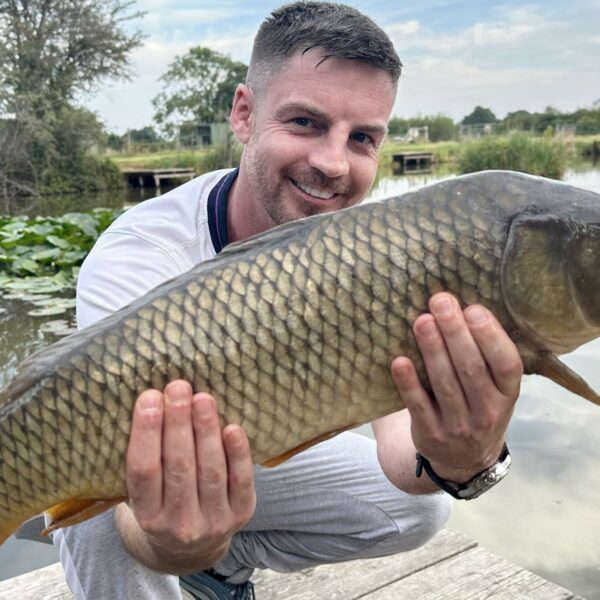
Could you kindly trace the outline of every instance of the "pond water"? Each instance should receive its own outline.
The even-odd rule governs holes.
[[[510,476],[491,492],[472,502],[456,504],[449,526],[465,533],[490,550],[577,593],[588,600],[600,600],[600,512],[598,506],[600,495],[600,409],[540,377],[525,377],[520,399],[509,432],[509,445],[514,459]],[[57,339],[56,334],[42,329],[52,318],[31,317],[27,313],[30,308],[24,301],[0,299],[0,324],[0,388],[11,377],[17,364],[36,349],[44,347]],[[10,538],[0,549],[0,579],[7,578],[56,561],[58,557],[52,548],[46,545]],[[377,181],[371,196],[372,200],[387,197],[454,175],[446,171],[436,171],[430,174],[382,177]],[[596,389],[600,391],[600,340],[589,344],[563,359]],[[571,168],[565,178],[568,182],[600,193],[600,166],[585,164]],[[23,208],[16,204],[0,206],[0,211],[53,214],[82,209],[80,198],[69,208],[62,199]],[[89,205],[119,206],[139,199],[139,189],[132,197],[89,199]],[[60,317],[72,325],[73,310]]]

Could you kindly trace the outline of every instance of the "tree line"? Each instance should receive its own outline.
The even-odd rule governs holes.
[[[184,131],[191,135],[199,124],[226,123],[236,86],[246,78],[247,65],[208,48],[198,46],[175,58],[161,78],[162,90],[153,100],[154,111],[153,124],[121,134],[107,133],[95,114],[83,107],[83,99],[106,81],[131,78],[131,54],[143,41],[141,33],[130,23],[144,14],[133,9],[135,0],[0,0],[0,179],[0,196],[51,192],[77,192],[111,187],[121,181],[115,164],[104,156],[104,149],[123,150],[136,143],[149,145],[179,139]],[[429,141],[454,140],[457,126],[492,124],[497,132],[520,130],[541,133],[566,125],[575,125],[579,134],[600,134],[600,100],[590,107],[566,114],[550,107],[540,113],[518,110],[499,120],[489,108],[478,106],[458,124],[444,114],[409,118],[392,117],[389,126],[390,135],[403,135],[412,127],[427,127]]]
[[[552,107],[548,107],[542,112],[532,112],[521,110],[510,112],[502,119],[498,118],[490,108],[478,106],[461,120],[456,123],[448,116],[441,114],[430,116],[420,116],[412,118],[393,117],[389,124],[389,131],[391,135],[405,136],[410,128],[427,126],[429,140],[433,142],[456,139],[457,129],[461,126],[476,126],[492,125],[494,133],[503,134],[515,131],[528,132],[535,134],[543,134],[549,131],[553,133],[563,128],[572,126],[578,135],[589,135],[600,134],[600,99],[595,102],[591,108],[582,108],[572,112],[562,112]]]
[[[0,195],[34,194],[47,191],[77,191],[102,185],[110,187],[121,177],[112,162],[95,153],[104,141],[105,133],[96,116],[81,106],[81,98],[109,79],[129,78],[130,52],[142,43],[141,33],[128,31],[126,24],[142,14],[131,10],[132,3],[126,0],[0,0],[0,144]]]

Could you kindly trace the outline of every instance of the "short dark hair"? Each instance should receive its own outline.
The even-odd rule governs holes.
[[[326,53],[322,60],[330,57],[357,60],[388,72],[395,89],[401,72],[402,64],[387,34],[368,17],[350,6],[328,2],[300,1],[279,7],[262,23],[255,38],[246,82],[255,92],[265,87],[270,77],[279,70],[290,56],[299,49],[305,52],[315,47],[323,48]]]

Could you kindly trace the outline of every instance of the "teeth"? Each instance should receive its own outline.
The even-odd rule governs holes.
[[[335,194],[331,192],[322,191],[316,188],[308,186],[296,181],[293,182],[304,192],[319,199],[323,199],[327,200],[332,198]]]

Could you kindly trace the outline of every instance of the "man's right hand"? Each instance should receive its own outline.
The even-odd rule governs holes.
[[[116,517],[117,525],[126,546],[133,556],[152,569],[181,575],[205,569],[217,563],[227,551],[232,535],[249,521],[255,509],[255,495],[252,460],[246,434],[240,426],[228,425],[221,431],[214,398],[206,393],[193,394],[189,382],[178,380],[168,384],[163,393],[157,390],[147,390],[140,395],[135,406],[127,457],[127,483],[129,506],[119,505]]]

